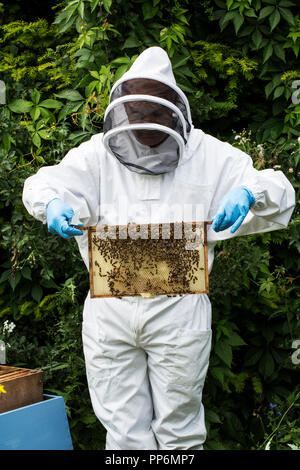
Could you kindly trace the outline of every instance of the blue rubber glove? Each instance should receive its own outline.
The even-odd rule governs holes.
[[[216,214],[213,220],[212,228],[217,232],[222,231],[232,226],[230,232],[233,233],[237,230],[244,220],[251,206],[255,203],[255,199],[251,191],[242,185],[241,187],[237,187],[229,191],[222,199],[220,203]]]
[[[76,235],[83,235],[83,232],[70,225],[71,220],[74,214],[73,210],[68,204],[57,198],[50,201],[47,205],[46,211],[47,219],[47,223],[49,232],[59,235],[65,239],[71,238]],[[76,224],[81,226],[84,224],[80,223]]]

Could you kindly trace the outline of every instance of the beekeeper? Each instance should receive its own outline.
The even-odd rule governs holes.
[[[156,223],[214,219],[208,231],[208,264],[210,273],[212,266],[216,241],[236,236],[270,231],[287,227],[295,202],[294,190],[282,172],[269,169],[260,171],[254,170],[251,158],[240,150],[193,127],[188,99],[176,84],[167,52],[158,47],[150,47],[140,54],[130,69],[116,82],[111,91],[110,102],[105,114],[103,132],[92,136],[90,140],[69,151],[58,165],[43,168],[25,181],[23,201],[30,214],[47,225],[50,232],[69,238],[75,235],[82,257],[88,269],[88,252],[87,233],[73,227],[79,223],[86,226],[98,224]],[[122,450],[155,449],[201,449],[206,438],[202,392],[208,367],[211,344],[211,305],[207,295],[159,296],[150,299],[139,297],[107,298],[91,298],[88,293],[84,304],[82,333],[87,376],[92,405],[95,413],[107,431],[106,449]]]

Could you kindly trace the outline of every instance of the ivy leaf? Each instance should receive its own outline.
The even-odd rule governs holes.
[[[22,114],[30,111],[33,106],[33,104],[31,101],[20,99],[16,99],[9,103],[8,105],[9,109],[14,112],[16,113],[20,113]]]
[[[245,11],[245,16],[250,17],[257,17],[257,16],[253,8],[251,8]]]
[[[94,10],[95,10],[99,4],[99,0],[91,0],[91,5],[92,3],[91,9],[92,14]]]
[[[76,90],[70,89],[66,89],[54,95],[58,97],[58,98],[62,98],[66,99],[70,101],[75,101],[82,100],[84,99],[80,93]]]
[[[45,99],[47,100],[43,100],[39,105],[40,106],[48,108],[60,108],[63,104],[63,103],[57,100],[51,99]]]
[[[79,3],[78,8],[78,12],[81,18],[83,19],[84,17],[84,3],[83,1]]]
[[[265,63],[272,55],[273,51],[273,47],[271,42],[270,42],[264,47],[263,56],[263,63]]]
[[[277,26],[280,20],[280,15],[277,9],[275,9],[273,13],[270,15],[269,20],[270,26],[271,28],[271,32]]]
[[[245,341],[236,333],[232,332],[234,333],[230,333],[228,339],[227,338],[228,343],[232,346],[239,346],[246,345]]]
[[[13,278],[12,276],[9,281],[11,286],[14,291],[16,287],[21,279],[21,277],[22,277],[20,272],[18,270]]]
[[[281,15],[290,25],[294,25],[295,24],[295,20],[293,15],[289,9],[285,8],[279,7],[279,10]]]
[[[206,409],[205,416],[206,420],[210,423],[221,423],[221,420],[219,416],[213,411],[208,409],[207,411]]]
[[[134,36],[132,36],[128,38],[127,39],[124,44],[123,43],[122,49],[130,48],[134,48],[141,45],[141,42]]]
[[[257,28],[252,35],[252,39],[254,44],[257,50],[259,47],[261,43],[263,38],[261,33]]]
[[[247,366],[252,366],[258,363],[258,362],[261,358],[263,354],[263,350],[261,349],[255,349],[253,348],[248,350],[245,356],[245,360],[244,365]]]
[[[109,14],[110,12],[110,8],[112,4],[112,0],[103,0],[103,5],[105,9]]]
[[[11,275],[11,269],[4,271],[1,276],[0,279],[0,284],[8,280]]]
[[[154,17],[158,10],[158,7],[153,7],[150,3],[146,2],[148,3],[143,3],[142,7],[142,11],[144,20],[150,19]]]
[[[235,30],[236,35],[237,34],[240,28],[244,21],[244,17],[239,13],[237,11],[233,19],[234,26]]]
[[[26,268],[25,266],[22,270],[22,275],[25,279],[32,280],[31,275],[31,270],[30,268],[26,266]]]
[[[291,0],[282,0],[279,2],[279,6],[287,7],[291,6],[295,6],[295,3],[290,1]]]
[[[222,32],[225,27],[226,27],[229,21],[233,19],[236,12],[232,11],[228,12],[220,19],[219,25]]]
[[[269,377],[273,374],[274,370],[274,361],[272,355],[268,352],[266,352],[262,357],[259,363],[259,370],[265,379]]]
[[[261,10],[259,15],[258,20],[261,20],[265,18],[271,14],[275,9],[275,7],[270,5],[266,7],[265,7]]]
[[[38,285],[36,284],[32,287],[31,291],[31,295],[34,300],[39,304],[42,298],[43,293],[43,289]]]
[[[40,114],[40,112],[41,112],[39,107],[38,106],[35,106],[30,110],[30,114],[33,121],[35,121],[39,118]]]
[[[40,97],[40,92],[36,89],[34,89],[31,94],[31,98],[33,103],[36,105],[39,103]]]
[[[229,367],[231,367],[232,357],[232,349],[229,343],[224,341],[218,341],[215,346],[215,351],[219,358]]]
[[[32,138],[32,142],[33,142],[35,146],[40,147],[41,145],[41,140],[38,134],[39,133],[35,133],[33,137]]]
[[[41,130],[39,130],[38,133],[39,136],[44,139],[49,139],[49,132],[47,130],[43,129]]]
[[[286,62],[285,55],[285,50],[280,46],[282,45],[276,44],[274,47],[274,51],[277,57],[283,61],[284,62]]]

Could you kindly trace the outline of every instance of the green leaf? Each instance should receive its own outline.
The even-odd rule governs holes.
[[[87,94],[90,95],[91,95],[91,94],[97,86],[99,84],[99,80],[95,80],[91,81],[87,87]]]
[[[246,345],[245,341],[236,333],[232,332],[233,333],[230,333],[228,338],[227,339],[228,343],[232,346],[239,346]]]
[[[282,0],[279,2],[279,6],[285,7],[294,6],[295,6],[295,3],[290,1],[291,0]]]
[[[246,15],[244,16],[251,17],[257,17],[257,16],[253,8],[249,8],[251,9],[246,10],[244,14]]]
[[[77,9],[77,1],[75,5],[69,5],[66,10],[66,13],[65,22],[68,22]]]
[[[271,42],[270,42],[264,47],[263,56],[263,63],[265,63],[272,55],[273,51],[273,47]]]
[[[289,9],[285,8],[279,7],[279,10],[281,15],[290,25],[294,25],[295,23],[295,19],[292,13]]]
[[[229,21],[233,19],[236,13],[235,11],[232,11],[228,12],[220,19],[219,24],[221,31],[226,27]]]
[[[14,291],[16,287],[21,279],[22,276],[21,275],[20,271],[17,271],[14,277],[11,277],[9,281],[11,286]]]
[[[246,352],[245,360],[244,365],[247,366],[252,366],[258,363],[263,354],[263,350],[261,349],[251,349]]]
[[[30,114],[33,121],[35,121],[39,118],[40,114],[40,112],[41,112],[39,107],[38,106],[35,106],[30,110]]]
[[[134,48],[141,45],[141,41],[134,36],[130,37],[125,41],[125,42],[122,47],[122,49],[130,48]]]
[[[277,26],[280,20],[280,15],[277,9],[275,9],[273,13],[270,15],[269,20],[270,26],[271,28],[271,32]]]
[[[38,134],[39,133],[35,133],[33,137],[32,138],[32,142],[33,142],[35,146],[40,147],[41,145],[41,140]]]
[[[39,304],[42,298],[43,294],[43,290],[39,285],[35,284],[32,288],[31,291],[31,295],[34,300]]]
[[[258,29],[255,29],[254,33],[252,35],[252,39],[254,44],[257,50],[259,47],[262,41],[263,37],[261,33]]]
[[[232,357],[232,349],[229,343],[224,341],[218,341],[215,346],[215,351],[219,358],[229,367],[231,367]]]
[[[49,139],[49,132],[50,131],[43,129],[38,131],[38,135],[43,139]]]
[[[109,14],[110,12],[110,8],[112,4],[112,0],[103,0],[103,5],[105,9]]]
[[[259,363],[259,370],[264,377],[265,379],[269,377],[273,374],[274,370],[274,361],[272,355],[268,352],[266,352],[262,357]]]
[[[68,102],[60,111],[58,117],[58,121],[60,121],[66,116],[69,114],[79,111],[79,110],[82,106],[82,102],[75,101],[77,102]]]
[[[16,113],[20,113],[22,114],[30,111],[33,106],[33,104],[31,101],[20,99],[16,99],[9,103],[8,105],[9,109],[14,112]]]
[[[236,14],[234,16],[233,21],[235,29],[235,33],[237,34],[240,28],[244,21],[244,18],[240,13],[236,12]]]
[[[22,272],[22,275],[25,279],[32,280],[31,275],[31,269],[27,266],[23,268],[21,274]]]
[[[78,6],[78,12],[81,18],[83,19],[84,17],[84,3],[85,2],[81,1]]]
[[[259,15],[258,20],[261,20],[265,18],[271,14],[275,9],[275,7],[273,6],[268,6],[266,7],[265,7],[261,10]]]
[[[283,94],[285,88],[283,86],[281,87],[277,87],[274,92],[274,96],[273,94],[274,99],[278,98],[279,97]]]
[[[91,0],[92,5],[91,10],[92,14],[93,12],[97,7],[99,4],[99,0]]]
[[[128,69],[128,65],[121,65],[116,71],[114,76],[114,80],[117,81]]]
[[[58,98],[61,98],[66,99],[70,101],[75,101],[82,100],[84,99],[80,93],[76,90],[71,89],[67,89],[55,94]]]
[[[1,276],[0,279],[0,284],[8,280],[11,275],[11,271],[10,269],[5,271],[4,271]]]
[[[221,423],[221,420],[219,416],[214,411],[207,409],[205,412],[205,418],[208,422],[213,423]]]
[[[47,100],[43,100],[39,105],[43,107],[50,108],[60,108],[63,104],[62,102],[52,99],[45,99]]]
[[[146,2],[148,3],[143,3],[142,7],[142,11],[144,20],[150,19],[154,17],[158,10],[158,7],[153,7],[150,3]]]
[[[252,377],[251,381],[252,381],[253,388],[256,394],[261,394],[263,393],[263,389],[261,381],[258,377]]]
[[[99,73],[96,71],[90,71],[90,75],[98,80],[100,79]]]
[[[40,97],[40,92],[36,89],[35,88],[31,94],[31,98],[33,103],[36,105],[39,103]]]
[[[274,51],[277,57],[281,59],[284,63],[286,61],[285,58],[285,51],[281,46],[280,44],[276,44],[274,47]]]

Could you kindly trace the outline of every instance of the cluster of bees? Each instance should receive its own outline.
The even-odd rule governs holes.
[[[179,227],[175,224],[170,224],[168,236],[165,240],[162,224],[153,225],[135,226],[141,229],[135,232],[137,236],[133,238],[125,237],[121,230],[113,238],[100,236],[96,232],[92,237],[93,246],[99,251],[100,257],[99,261],[94,261],[94,267],[100,277],[105,278],[111,294],[116,297],[140,295],[145,292],[152,296],[166,294],[176,295],[193,293],[192,284],[197,281],[197,272],[203,268],[199,267],[200,259],[199,249],[187,249],[187,240],[183,237],[176,239],[176,231]]]

